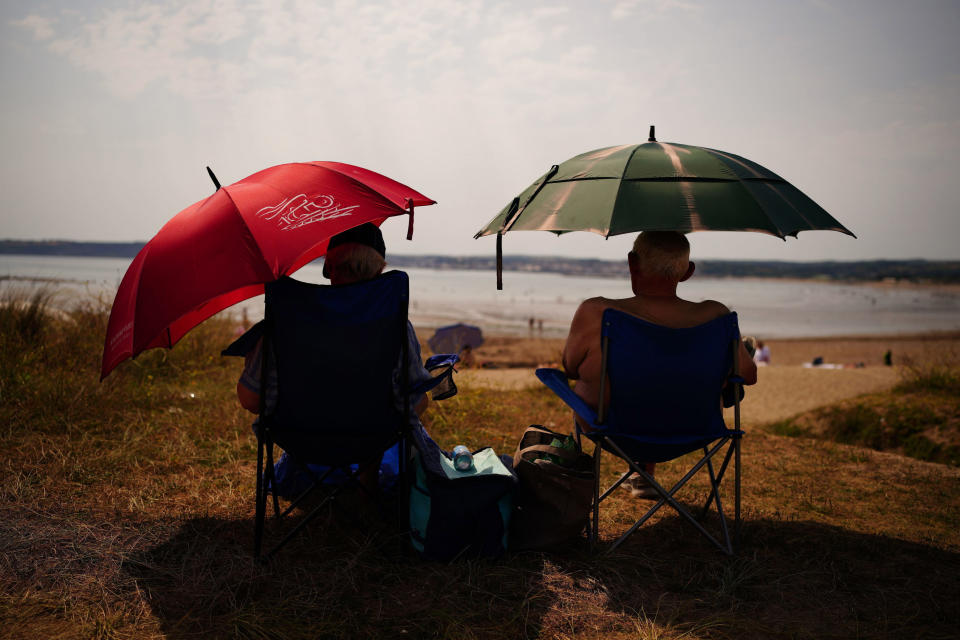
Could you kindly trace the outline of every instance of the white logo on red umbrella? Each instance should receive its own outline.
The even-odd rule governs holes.
[[[276,220],[281,230],[290,230],[314,223],[350,215],[359,205],[344,206],[338,203],[331,195],[317,195],[312,201],[304,194],[299,194],[274,205],[262,208],[257,212],[257,216],[267,221]]]

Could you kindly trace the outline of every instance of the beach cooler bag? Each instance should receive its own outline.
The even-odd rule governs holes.
[[[469,557],[497,557],[506,550],[513,506],[513,496],[517,481],[512,469],[509,456],[503,456],[506,462],[489,447],[473,452],[473,469],[461,472],[455,469],[451,456],[429,441],[430,446],[417,452],[414,459],[415,479],[410,491],[410,534],[412,546],[425,559],[447,561],[461,555]]]
[[[557,433],[539,425],[530,425],[522,436],[513,460],[514,468],[519,480],[515,502],[515,510],[511,525],[510,550],[554,549],[565,546],[580,538],[586,527],[594,490],[593,458],[583,453],[573,436]]]

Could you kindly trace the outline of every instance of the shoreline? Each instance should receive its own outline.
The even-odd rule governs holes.
[[[698,275],[700,280],[763,282],[774,282],[807,283],[822,285],[847,286],[864,286],[887,289],[926,290],[938,290],[948,293],[960,295],[960,282],[940,282],[926,281],[918,282],[902,279],[892,281],[843,279],[839,280],[812,278],[784,277]],[[31,282],[50,284],[88,284],[99,281],[89,279],[31,276],[11,274],[0,274],[0,281]],[[446,271],[488,272],[486,269],[442,269]],[[556,272],[544,272],[566,277],[584,277],[584,274],[568,274]],[[530,273],[524,270],[511,270],[505,269],[505,273]],[[615,280],[618,278],[599,275],[592,277]],[[73,256],[55,256],[59,257],[75,257]],[[423,267],[408,267],[412,268],[425,268]]]

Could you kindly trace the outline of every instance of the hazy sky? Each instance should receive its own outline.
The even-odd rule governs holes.
[[[440,202],[418,211],[414,243],[404,242],[405,218],[385,223],[389,251],[406,253],[494,254],[494,238],[472,239],[473,233],[551,165],[592,148],[646,141],[648,125],[655,123],[659,140],[712,147],[749,157],[792,181],[860,237],[856,240],[833,232],[807,232],[787,242],[759,234],[695,233],[689,237],[699,257],[805,260],[925,257],[960,260],[960,2],[953,2],[616,0],[568,3],[401,0],[391,2],[194,0],[179,1],[1,0],[0,19],[0,237],[127,241],[148,239],[176,212],[213,192],[204,168],[209,163],[225,185],[268,166],[290,161],[333,160],[362,165],[408,184]],[[632,239],[520,232],[505,237],[505,252],[618,258]]]

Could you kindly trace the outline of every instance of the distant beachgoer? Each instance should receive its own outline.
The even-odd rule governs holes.
[[[770,348],[762,340],[758,340],[756,353],[754,355],[754,362],[759,365],[765,366],[770,364]]]
[[[472,368],[476,366],[476,359],[472,351],[472,346],[466,343],[459,352],[459,364],[464,368]]]
[[[543,321],[542,319],[538,319],[537,323],[538,327],[538,333],[542,334],[543,332]]]
[[[892,366],[892,350],[887,350],[883,355],[883,361],[884,365],[888,366]]]
[[[535,318],[531,317],[530,317],[528,321],[528,325],[530,333],[532,334],[534,330]]]
[[[634,296],[624,299],[591,298],[582,302],[574,316],[563,353],[563,366],[569,378],[576,380],[574,392],[594,408],[598,405],[600,381],[603,375],[601,368],[601,325],[603,312],[609,308],[617,309],[652,323],[671,328],[684,328],[697,326],[729,313],[729,309],[721,303],[711,300],[695,303],[677,297],[677,284],[690,278],[694,273],[695,263],[689,260],[689,243],[681,232],[641,232],[628,255],[629,272]],[[742,342],[740,348],[741,377],[748,386],[757,381],[757,367]],[[623,485],[635,497],[655,497],[657,492],[641,477],[633,476]],[[654,463],[647,463],[644,470],[652,475],[655,469]],[[575,418],[583,429],[587,428],[575,414]]]
[[[242,311],[242,316],[240,322],[234,329],[234,335],[239,336],[243,334],[250,326],[247,308],[243,306]]]

